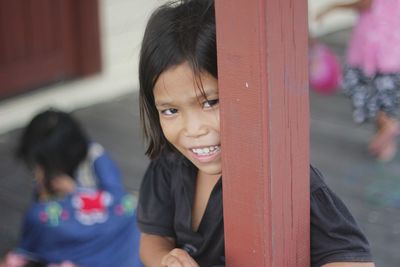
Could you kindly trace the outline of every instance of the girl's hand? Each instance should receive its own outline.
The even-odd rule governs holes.
[[[56,264],[49,264],[45,267],[80,267],[78,266],[73,263],[69,261],[63,261],[62,263]]]
[[[13,252],[9,252],[1,262],[0,260],[0,267],[21,267],[26,266],[24,265],[28,263],[28,261],[24,256]]]
[[[199,266],[194,260],[185,250],[176,248],[172,250],[169,253],[163,257],[161,261],[161,267],[199,267]]]

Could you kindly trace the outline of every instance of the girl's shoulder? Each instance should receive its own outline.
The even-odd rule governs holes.
[[[310,189],[311,193],[321,188],[323,188],[327,187],[326,183],[324,182],[322,173],[316,168],[314,166],[310,165]]]
[[[350,261],[371,262],[372,258],[368,242],[365,236],[360,229],[351,213],[345,204],[325,183],[321,171],[310,165],[310,187],[311,192],[310,203],[310,214],[311,226],[310,230],[311,240],[311,258],[312,266],[321,266],[330,262],[345,262]]]
[[[372,13],[375,19],[380,19],[391,21],[392,20],[396,21],[398,17],[398,12],[400,8],[400,0],[375,0],[372,2],[371,9]],[[376,24],[380,21],[375,21]]]

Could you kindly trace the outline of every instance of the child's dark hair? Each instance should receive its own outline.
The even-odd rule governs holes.
[[[193,70],[194,77],[198,77],[201,72],[207,72],[217,78],[216,36],[214,2],[213,0],[182,0],[170,2],[160,7],[153,13],[148,22],[142,43],[139,66],[140,97],[139,95],[141,119],[144,135],[148,143],[146,154],[151,158],[157,157],[165,146],[169,146],[160,126],[159,117],[154,101],[153,89],[161,73],[172,67],[187,62]]]
[[[66,174],[74,178],[74,173],[80,163],[87,156],[88,139],[77,121],[70,115],[64,112],[53,109],[49,109],[36,115],[23,131],[16,153],[17,157],[25,162],[31,168],[40,167],[44,171],[45,181],[45,185],[49,192],[52,192],[50,184],[51,180],[57,175],[62,174]]]

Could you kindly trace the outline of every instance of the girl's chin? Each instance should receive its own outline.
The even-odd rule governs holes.
[[[222,172],[222,168],[221,161],[220,160],[210,163],[206,163],[192,162],[199,170],[205,174],[210,175],[218,175],[220,176]]]
[[[183,151],[180,152],[188,159],[202,172],[209,175],[221,175],[222,169],[221,156],[221,152],[216,153],[211,155],[204,156],[200,156],[193,153],[192,152],[184,151],[186,153],[182,153]]]

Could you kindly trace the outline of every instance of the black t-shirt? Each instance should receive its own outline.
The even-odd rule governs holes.
[[[142,182],[137,212],[138,224],[141,231],[145,233],[171,237],[176,240],[177,247],[185,249],[196,261],[201,267],[210,267],[225,266],[224,245],[223,211],[222,202],[222,180],[218,181],[213,190],[197,232],[192,230],[191,214],[194,198],[197,170],[195,166],[181,155],[172,152],[162,154],[158,159],[151,162]],[[310,200],[311,208],[311,258],[312,266],[319,266],[326,263],[344,261],[372,261],[368,243],[352,216],[341,200],[328,188],[321,178],[321,174],[311,166],[310,175],[311,196]]]

